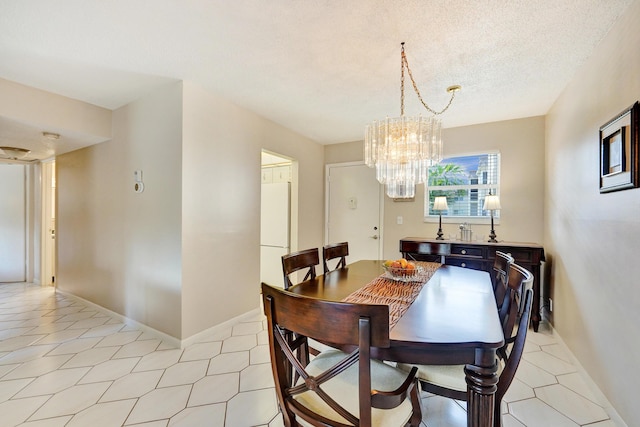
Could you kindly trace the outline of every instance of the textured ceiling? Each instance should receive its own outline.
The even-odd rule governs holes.
[[[447,87],[459,83],[462,87],[450,109],[442,116],[444,128],[545,114],[577,70],[633,0],[397,0],[120,0],[98,1],[76,0],[0,0],[0,77],[114,110],[160,85],[177,80],[192,81],[322,144],[361,140],[367,122],[400,114],[400,42],[406,42],[407,59],[424,100],[435,109],[441,109],[448,101]],[[405,114],[426,113],[408,81],[405,90]],[[3,130],[12,127],[9,119],[0,121],[0,145],[11,145]]]

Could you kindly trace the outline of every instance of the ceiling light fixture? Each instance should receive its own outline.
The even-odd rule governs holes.
[[[8,159],[13,160],[18,160],[23,158],[30,153],[30,150],[22,148],[16,147],[0,147],[0,151],[2,151]]]
[[[401,52],[401,80],[400,117],[371,122],[365,129],[364,151],[365,163],[370,167],[376,167],[376,177],[379,182],[386,185],[386,194],[392,198],[413,198],[415,194],[415,184],[424,183],[427,179],[428,167],[438,163],[442,160],[443,150],[441,135],[441,121],[435,117],[445,112],[454,100],[456,92],[462,89],[460,85],[449,86],[446,92],[451,93],[451,97],[447,105],[441,111],[435,111],[424,102],[411,73],[405,53],[403,41]],[[413,117],[404,117],[404,75],[405,67],[413,86],[414,90],[422,104],[433,116],[424,118],[420,115]]]
[[[60,135],[56,133],[48,132],[42,132],[43,137],[44,137],[50,140],[56,140],[60,139]]]

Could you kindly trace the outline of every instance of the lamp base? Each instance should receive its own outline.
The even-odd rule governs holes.
[[[493,243],[498,243],[498,241],[496,239],[496,234],[494,228],[493,211],[491,211],[491,228],[488,242]]]
[[[436,240],[444,240],[442,236],[443,236],[442,225],[441,227],[442,221],[441,223],[442,217],[441,213],[439,216],[439,231],[438,229]]]

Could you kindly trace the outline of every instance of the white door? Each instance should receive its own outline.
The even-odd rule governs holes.
[[[382,205],[383,189],[376,179],[374,169],[367,167],[363,162],[327,165],[326,174],[327,178],[326,189],[326,218],[325,239],[327,243],[336,243],[345,241],[349,243],[349,256],[346,262],[350,263],[363,259],[380,259],[382,255]]]
[[[0,282],[22,282],[26,280],[26,234],[25,211],[25,166],[20,164],[0,164]]]

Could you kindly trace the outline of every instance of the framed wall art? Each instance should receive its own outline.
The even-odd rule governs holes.
[[[640,104],[637,102],[600,127],[600,193],[615,191],[638,187],[640,183],[638,170],[639,154],[639,132]]]

